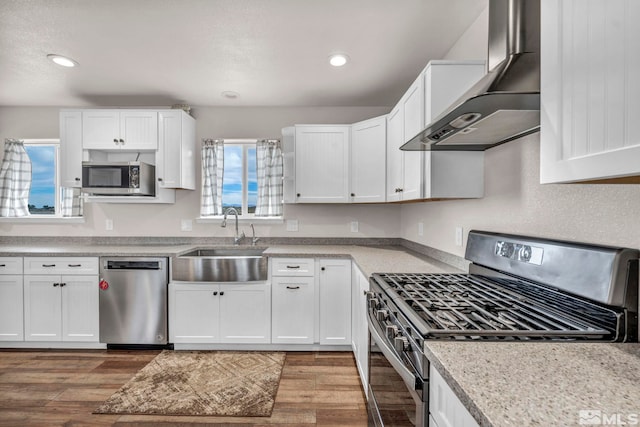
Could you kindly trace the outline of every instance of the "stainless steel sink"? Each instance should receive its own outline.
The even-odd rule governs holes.
[[[200,248],[172,258],[171,279],[178,281],[205,282],[243,282],[266,281],[268,272],[267,258],[262,255],[265,249],[255,248]]]

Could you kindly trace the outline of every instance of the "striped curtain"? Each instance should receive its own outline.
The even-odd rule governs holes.
[[[281,148],[273,141],[258,141],[256,150],[257,170],[258,198],[255,212],[255,216],[260,217],[283,216],[283,160]]]
[[[202,155],[202,166],[203,170],[202,179],[201,212],[201,216],[209,216],[222,215],[222,193],[224,162],[224,145],[222,140],[203,140]]]
[[[78,217],[83,216],[83,205],[81,195],[80,188],[66,187],[61,187],[61,208],[60,210],[63,217]]]
[[[31,161],[24,147],[23,141],[12,139],[5,139],[4,151],[4,155],[0,169],[0,217],[18,217],[29,216],[28,202],[32,176],[31,175],[32,169]]]

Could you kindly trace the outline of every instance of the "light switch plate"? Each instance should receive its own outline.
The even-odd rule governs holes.
[[[352,221],[351,224],[350,228],[351,232],[357,233],[359,230],[359,222],[357,221]]]
[[[111,219],[106,219],[105,222],[105,230],[110,231],[114,230],[113,229],[113,220]]]
[[[463,242],[463,228],[461,227],[456,227],[455,230],[455,245],[458,246],[462,246]]]
[[[286,230],[290,232],[297,232],[298,230],[298,220],[286,220]]]
[[[424,234],[424,224],[423,222],[419,222],[418,225],[418,236],[423,236]]]
[[[188,219],[182,219],[181,222],[181,231],[192,231],[192,220]]]

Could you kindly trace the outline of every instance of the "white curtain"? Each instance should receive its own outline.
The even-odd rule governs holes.
[[[61,187],[61,206],[60,210],[63,217],[74,217],[83,216],[83,205],[81,195],[80,188],[65,187]]]
[[[24,147],[23,141],[12,139],[5,139],[4,155],[0,169],[0,217],[21,217],[29,215],[28,202],[31,183],[31,176],[32,168],[31,161]]]
[[[273,141],[259,141],[257,145],[256,157],[257,161],[257,170],[258,197],[255,216],[264,217],[279,216],[283,216],[283,163],[282,152],[279,146]]]
[[[222,215],[222,193],[224,162],[224,145],[222,141],[218,140],[204,140],[202,150],[202,166],[203,170],[202,179],[201,216],[209,216]]]

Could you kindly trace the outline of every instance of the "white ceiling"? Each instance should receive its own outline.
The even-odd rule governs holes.
[[[430,59],[440,59],[487,5],[487,0],[0,0],[0,106],[163,106],[181,102],[199,106],[391,106]],[[51,53],[66,55],[79,62],[80,67],[69,69],[58,66],[45,59]],[[342,68],[329,67],[327,59],[331,52],[346,52],[352,61]],[[239,98],[230,100],[220,96],[223,91],[239,92]]]

